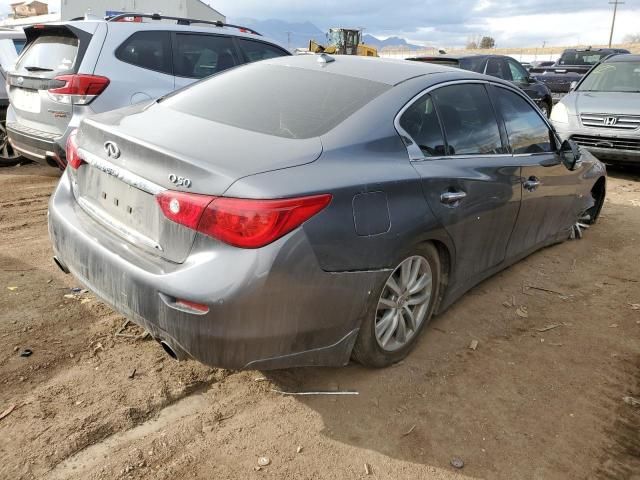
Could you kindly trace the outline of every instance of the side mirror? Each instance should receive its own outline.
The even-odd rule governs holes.
[[[576,89],[578,82],[576,81],[572,81],[570,85],[570,89],[568,90],[573,91]]]
[[[580,162],[581,154],[579,147],[576,143],[571,140],[565,140],[562,144],[560,150],[560,154],[562,162],[568,170],[572,171],[576,169]]]
[[[530,76],[528,76],[527,79],[527,83],[532,84],[536,83],[537,81],[534,77]]]

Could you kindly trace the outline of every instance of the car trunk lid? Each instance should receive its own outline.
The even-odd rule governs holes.
[[[220,197],[239,178],[272,170],[291,167],[314,161],[323,152],[319,137],[297,140],[276,137],[221,124],[152,104],[147,106],[139,105],[99,115],[84,121],[78,137],[80,152],[88,165],[81,166],[76,173],[75,192],[79,205],[97,221],[128,242],[173,262],[180,263],[186,259],[195,237],[195,231],[173,222],[165,217],[156,200],[156,195],[167,189]],[[256,197],[265,196],[262,192],[256,192]]]

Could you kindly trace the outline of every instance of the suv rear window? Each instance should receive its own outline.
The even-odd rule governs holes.
[[[32,67],[36,67],[41,71],[51,71],[57,74],[71,71],[73,70],[78,52],[78,38],[72,36],[50,35],[42,35],[35,39],[27,48],[16,66],[17,70],[24,69],[28,70]]]
[[[176,34],[176,50],[174,55],[175,75],[190,78],[200,79],[236,66],[240,63],[232,39],[225,36],[221,36],[194,34]]]
[[[142,31],[134,34],[125,41],[116,51],[116,57],[122,61],[143,68],[168,74],[172,74],[171,44],[170,33],[167,31]]]
[[[235,127],[286,138],[302,139],[322,135],[336,126],[376,97],[390,88],[387,84],[336,74],[265,64],[259,62],[234,69],[198,83],[164,99],[160,104],[178,111]]]

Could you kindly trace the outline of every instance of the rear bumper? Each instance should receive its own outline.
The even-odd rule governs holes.
[[[9,141],[15,150],[25,157],[44,165],[57,166],[62,169],[66,166],[64,149],[61,144],[63,137],[59,137],[52,134],[23,126],[15,122],[7,122],[6,127]]]
[[[143,252],[112,234],[85,214],[76,202],[71,191],[69,175],[64,174],[49,204],[49,230],[55,254],[77,279],[118,311],[145,328],[159,341],[165,341],[191,357],[212,366],[230,368],[251,368],[266,369],[314,365],[339,366],[348,362],[370,292],[386,272],[328,273],[321,270],[302,228],[266,247],[255,250],[237,249],[203,236],[197,236],[192,252],[183,264],[175,264]],[[178,309],[173,302],[177,297],[209,306],[209,312],[203,315]]]

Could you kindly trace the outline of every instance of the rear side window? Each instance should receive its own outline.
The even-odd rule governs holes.
[[[34,71],[46,72],[63,73],[69,72],[73,70],[78,52],[78,38],[72,36],[52,35],[42,35],[35,39],[27,48],[16,66],[18,70],[24,69]]]
[[[26,40],[20,39],[14,39],[13,41],[17,54],[19,55],[22,51],[23,50],[26,43]]]
[[[387,84],[320,71],[292,68],[258,62],[240,67],[195,84],[162,100],[158,105],[216,122],[271,135],[295,139],[309,138],[326,133],[373,99],[390,88]]]
[[[233,67],[241,63],[237,54],[231,38],[224,36],[189,34],[176,34],[176,47],[174,53],[174,66],[175,75],[189,78],[200,79],[220,72]]]
[[[469,58],[464,58],[460,60],[460,65],[463,69],[480,73],[484,72],[485,61],[486,63],[486,58],[481,57],[477,58],[473,57],[467,57]]]
[[[504,61],[500,58],[490,58],[487,63],[485,74],[503,79],[511,79],[510,73],[508,76],[505,68]]]
[[[479,84],[463,84],[444,87],[435,90],[432,94],[445,131],[449,155],[482,155],[503,153],[502,145],[497,121],[487,93],[483,85]]]
[[[400,125],[417,145],[425,156],[441,156],[445,155],[445,144],[444,139],[436,110],[431,96],[427,94],[411,105],[403,114],[400,120]]]
[[[253,62],[287,55],[287,52],[275,46],[261,42],[237,38],[238,43],[249,62]]]
[[[504,120],[513,154],[525,154],[549,152],[553,151],[551,139],[551,131],[534,107],[514,92],[499,87],[495,89],[498,107]]]
[[[125,41],[116,51],[116,57],[122,61],[143,68],[168,74],[172,74],[171,47],[170,33],[166,31],[142,31],[134,34]]]

